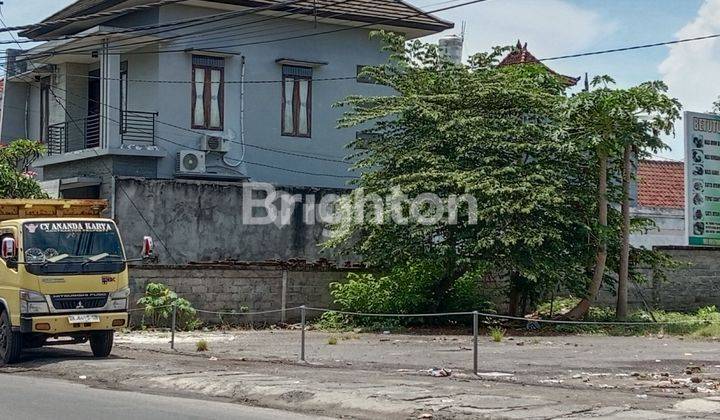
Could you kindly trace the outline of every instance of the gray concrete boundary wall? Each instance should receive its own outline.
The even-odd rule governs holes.
[[[188,262],[203,262],[233,260],[244,261],[288,260],[295,258],[311,261],[323,258],[333,259],[338,266],[353,258],[338,256],[323,250],[321,244],[328,239],[325,225],[320,223],[308,224],[303,219],[304,202],[296,204],[287,224],[247,225],[243,219],[243,184],[192,180],[168,180],[125,178],[117,178],[114,198],[114,218],[118,224],[128,255],[137,256],[140,251],[143,235],[155,236],[156,248],[162,264],[184,264]],[[325,194],[341,194],[348,190],[322,189],[307,187],[278,187],[278,190],[307,197],[312,196],[317,204]]]
[[[629,291],[629,305],[635,308],[642,308],[642,301],[641,294],[652,308],[670,311],[690,312],[706,306],[714,305],[720,308],[720,247],[659,246],[654,249],[664,252],[683,265],[675,270],[667,270],[666,274],[667,280],[662,280],[650,273],[651,280],[646,284],[640,285],[640,294],[636,285],[631,285]],[[604,291],[599,297],[598,305],[615,307],[616,295]]]
[[[330,283],[344,281],[347,275],[347,270],[330,268],[326,269],[314,268],[289,268],[278,265],[254,265],[232,266],[227,265],[177,266],[163,266],[138,266],[130,268],[131,308],[138,308],[137,302],[144,294],[147,284],[153,282],[166,284],[181,297],[190,301],[196,309],[221,312],[241,311],[254,312],[283,309],[304,305],[324,308],[333,305],[329,290]],[[282,322],[282,313],[255,316],[225,315],[220,319],[218,315],[201,313],[199,318],[209,323],[265,323]],[[285,321],[296,323],[299,319],[299,311],[287,311]],[[142,313],[138,312],[133,315],[134,321],[139,321]],[[316,317],[319,313],[308,313],[309,318]]]

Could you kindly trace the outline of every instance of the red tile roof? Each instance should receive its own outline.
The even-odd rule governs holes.
[[[500,61],[499,66],[527,63],[539,63],[546,68],[553,74],[560,76],[569,87],[576,85],[580,79],[580,77],[575,78],[570,76],[560,75],[540,62],[533,54],[528,51],[527,47],[527,43],[523,44],[518,40],[518,42],[514,49],[505,57]]]
[[[684,162],[648,160],[643,160],[639,162],[637,172],[638,194],[638,206],[645,207],[654,207],[683,209],[685,205],[684,190],[685,190],[684,173]]]

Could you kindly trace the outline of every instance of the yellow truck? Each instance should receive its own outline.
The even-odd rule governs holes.
[[[105,357],[110,354],[113,344],[114,331],[128,325],[128,300],[130,294],[126,254],[114,220],[102,218],[100,213],[107,208],[106,200],[34,200],[0,199],[0,364],[8,364],[17,361],[23,349],[47,345],[89,343],[95,357]],[[152,239],[144,237],[142,256],[146,258],[152,256]]]

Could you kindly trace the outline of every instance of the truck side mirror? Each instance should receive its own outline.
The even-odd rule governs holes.
[[[145,259],[150,259],[154,257],[154,242],[151,236],[144,236],[143,240],[142,251],[142,258]]]
[[[2,240],[1,247],[1,255],[3,259],[7,260],[15,257],[15,249],[16,243],[14,238],[7,237]]]

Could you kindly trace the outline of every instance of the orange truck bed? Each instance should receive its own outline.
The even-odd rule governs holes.
[[[42,218],[71,217],[84,217],[99,218],[104,210],[108,207],[108,200],[82,199],[0,199],[0,221],[15,219]]]

